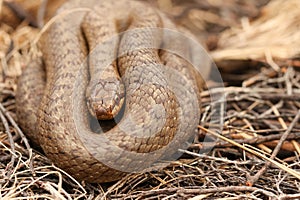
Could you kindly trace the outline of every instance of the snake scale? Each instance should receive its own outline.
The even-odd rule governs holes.
[[[57,15],[73,9],[76,10],[58,18],[43,35],[39,45],[43,57],[36,58],[27,66],[19,80],[16,100],[18,119],[21,127],[33,143],[40,145],[47,156],[57,165],[78,179],[90,182],[109,182],[119,179],[129,172],[136,172],[155,166],[157,160],[164,161],[177,152],[179,146],[184,143],[196,129],[199,117],[200,90],[203,86],[202,79],[186,60],[174,53],[158,49],[165,48],[174,48],[181,49],[180,53],[189,55],[189,51],[178,39],[162,37],[164,33],[161,28],[178,30],[176,26],[158,10],[142,2],[126,0],[110,1],[102,1],[90,0],[86,1],[70,0],[57,11]],[[104,131],[100,133],[92,124],[97,121],[94,116],[104,120],[101,124],[108,124]],[[117,125],[112,125],[109,119],[121,115]],[[80,11],[75,8],[86,8]],[[128,34],[119,35],[125,31]],[[169,43],[164,42],[169,39]]]

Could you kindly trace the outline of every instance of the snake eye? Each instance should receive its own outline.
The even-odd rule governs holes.
[[[119,95],[116,95],[115,102],[118,103],[120,102],[120,98]]]

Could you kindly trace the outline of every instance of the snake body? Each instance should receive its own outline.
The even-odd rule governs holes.
[[[60,14],[71,9],[80,8],[88,8],[90,12],[71,12],[58,19],[43,36],[40,46],[43,56],[32,61],[24,71],[19,81],[17,95],[17,110],[19,123],[24,131],[33,143],[40,145],[47,156],[57,165],[78,179],[90,182],[107,182],[117,180],[129,172],[142,171],[145,166],[149,168],[154,165],[157,160],[168,160],[170,155],[176,154],[178,146],[184,143],[196,129],[199,116],[200,89],[203,85],[202,79],[183,58],[174,54],[160,49],[165,42],[162,36],[163,31],[153,31],[153,28],[170,28],[177,31],[176,26],[157,10],[144,3],[126,0],[114,1],[101,1],[91,0],[85,1],[71,0],[63,5],[56,13]],[[124,108],[121,121],[115,126],[109,127],[106,132],[98,133],[92,125],[96,120],[93,116],[101,116],[107,113],[114,117]],[[108,102],[108,110],[94,114],[90,114],[88,106],[95,103],[86,103],[91,96],[97,100]],[[183,54],[188,52],[179,41],[175,40],[169,44],[175,48],[181,48]],[[118,36],[119,32],[138,29],[136,32],[131,32]],[[177,93],[172,90],[180,85]],[[96,48],[98,43],[102,44],[99,49]],[[111,60],[118,54],[117,60]],[[174,74],[180,74],[181,78]],[[190,96],[196,97],[191,100]]]

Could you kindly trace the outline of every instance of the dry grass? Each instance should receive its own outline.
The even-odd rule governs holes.
[[[219,46],[213,55],[221,61],[228,58],[237,60],[255,58],[266,62],[254,62],[255,68],[255,74],[246,70],[244,64],[237,73],[229,70],[225,89],[214,88],[209,91],[215,94],[224,93],[227,101],[210,102],[207,91],[202,93],[203,99],[201,125],[194,143],[181,159],[171,164],[166,168],[155,172],[129,175],[116,183],[106,184],[90,184],[82,182],[78,182],[66,173],[51,164],[38,147],[28,147],[26,138],[22,134],[15,123],[15,102],[16,82],[22,70],[30,61],[34,52],[34,42],[40,32],[36,29],[31,27],[24,23],[14,29],[4,24],[0,27],[0,169],[0,199],[190,199],[278,199],[300,199],[299,160],[300,147],[298,141],[300,137],[299,111],[300,107],[300,74],[297,70],[298,63],[297,59],[293,59],[299,52],[299,22],[293,17],[286,18],[286,14],[297,16],[299,8],[294,4],[297,0],[284,3],[280,0],[272,2],[271,6],[278,6],[277,2],[281,3],[278,10],[274,8],[264,9],[264,15],[242,29],[232,28],[223,33],[226,40],[220,39]],[[214,112],[224,113],[223,129],[220,134],[205,128],[217,126],[210,118]],[[198,28],[208,24],[219,26],[218,10],[212,9],[211,15],[206,15],[205,20],[198,23]],[[171,8],[178,12],[177,20],[182,23],[191,9],[184,9],[184,5],[178,4]],[[158,4],[170,10],[170,1],[165,1]],[[212,110],[212,104],[223,105],[220,110]],[[232,57],[228,57],[229,53],[236,49],[240,51]],[[273,46],[279,45],[284,50],[278,52]],[[214,3],[211,8],[216,8],[218,1],[207,0]],[[227,26],[233,25],[237,22],[228,20]],[[243,75],[248,75],[242,81],[236,77]],[[186,3],[196,3],[201,7],[199,1],[194,0]],[[226,67],[230,69],[232,62],[227,62]],[[205,138],[211,138],[205,143],[200,142]],[[213,34],[218,33],[222,28],[217,31],[212,29]],[[282,16],[281,10],[288,9]],[[276,16],[269,11],[277,11]],[[243,53],[251,51],[251,56]],[[200,14],[203,8],[197,8]],[[260,51],[261,47],[268,47],[265,49]],[[196,19],[194,10],[192,16]],[[206,37],[207,41],[212,38]],[[209,12],[210,8],[204,11]],[[275,26],[278,32],[274,31]],[[285,51],[289,49],[294,51]]]
[[[299,45],[300,47],[300,40],[299,42],[300,34],[299,30],[300,24],[300,12],[299,14],[300,4],[298,0],[291,0],[287,2],[283,0],[277,0],[272,2],[262,10],[263,15],[252,23],[250,23],[248,18],[242,18],[242,27],[238,28],[234,27],[223,33],[220,39],[219,48],[216,52],[212,52],[212,56],[215,60],[234,59],[243,59],[268,60],[271,58],[278,60],[284,60],[288,58],[292,58],[300,54]]]

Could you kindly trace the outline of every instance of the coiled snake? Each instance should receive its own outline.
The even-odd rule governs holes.
[[[75,11],[59,17],[56,21],[42,37],[40,45],[43,57],[34,60],[24,71],[19,81],[17,96],[17,107],[18,119],[23,130],[33,142],[39,144],[47,155],[54,163],[79,179],[91,182],[107,182],[121,178],[125,173],[140,171],[157,166],[174,156],[180,147],[186,146],[186,142],[196,130],[199,117],[199,93],[203,85],[202,79],[190,63],[177,54],[160,49],[179,49],[181,54],[190,57],[189,48],[178,39],[166,35],[162,28],[177,30],[176,26],[157,10],[143,3],[128,0],[110,1],[90,0],[86,1],[72,0],[63,5],[56,13],[61,14],[71,9]],[[122,117],[117,125],[105,125],[103,129],[108,129],[99,134],[99,127],[93,125],[97,122],[93,116],[106,120],[118,116]],[[76,11],[76,8],[87,8],[83,11]],[[105,121],[101,124],[109,124],[111,121]]]

